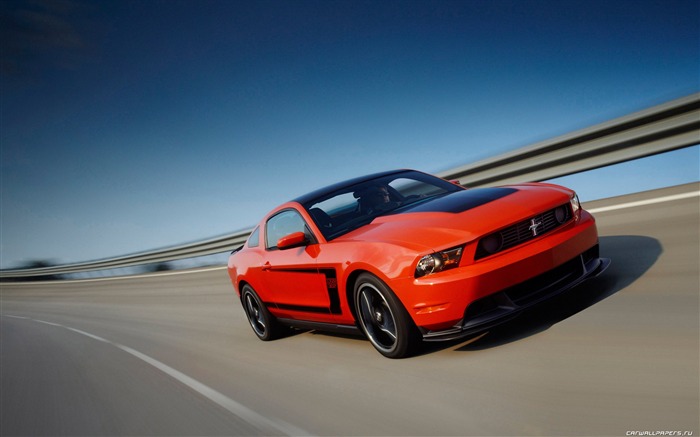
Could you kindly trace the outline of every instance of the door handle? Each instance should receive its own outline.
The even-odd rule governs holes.
[[[267,271],[271,269],[272,267],[269,261],[262,266],[262,270],[265,271]]]

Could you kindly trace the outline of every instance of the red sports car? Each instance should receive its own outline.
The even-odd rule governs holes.
[[[360,330],[380,353],[391,358],[409,356],[424,341],[453,339],[483,331],[514,316],[521,311],[603,272],[611,261],[599,257],[598,236],[594,218],[582,209],[574,191],[557,185],[533,183],[487,188],[467,189],[437,177],[411,170],[399,170],[370,175],[320,189],[277,207],[262,220],[242,247],[234,251],[229,258],[228,273],[255,334],[262,340],[271,340],[280,334],[282,326],[339,331]]]

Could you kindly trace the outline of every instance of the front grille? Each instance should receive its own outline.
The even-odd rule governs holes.
[[[529,218],[495,233],[488,235],[480,240],[475,256],[475,260],[483,258],[508,249],[531,240],[555,229],[567,222],[572,216],[569,204],[563,204],[558,207]]]

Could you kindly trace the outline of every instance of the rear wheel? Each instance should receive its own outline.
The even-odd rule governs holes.
[[[365,273],[359,276],[354,289],[355,307],[357,311],[357,317],[360,327],[377,351],[388,358],[400,358],[408,356],[414,353],[419,344],[418,332],[412,320],[398,299],[384,283],[373,275]]]
[[[258,338],[264,341],[268,341],[276,338],[279,334],[279,327],[275,318],[269,312],[253,288],[246,284],[242,287],[241,299],[244,310],[251,326]]]

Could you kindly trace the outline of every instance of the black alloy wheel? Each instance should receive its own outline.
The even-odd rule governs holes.
[[[389,288],[381,280],[370,274],[364,273],[359,276],[354,289],[354,297],[358,323],[361,329],[378,352],[389,358],[401,358],[409,356],[414,353],[419,343],[417,328],[399,300]]]
[[[241,297],[242,304],[250,325],[258,338],[264,341],[268,341],[276,338],[279,333],[279,328],[276,319],[269,312],[253,288],[246,284],[243,287]]]

